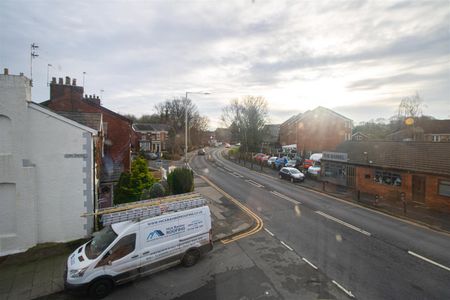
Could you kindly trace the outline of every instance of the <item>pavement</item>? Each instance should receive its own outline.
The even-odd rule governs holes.
[[[45,299],[47,295],[60,292],[64,290],[63,275],[66,260],[69,254],[86,241],[79,241],[74,243],[42,245],[35,247],[24,253],[4,257],[0,258],[0,299],[18,299],[22,300],[33,299],[41,297]],[[216,242],[238,235],[249,230],[255,226],[255,220],[226,197],[200,177],[196,176],[194,181],[195,185],[195,190],[206,198],[212,214],[213,228],[213,240]]]
[[[330,183],[325,183],[308,175],[304,182],[295,184],[297,185],[317,191],[322,192],[347,201],[359,204],[372,209],[380,211],[401,218],[409,220],[428,227],[450,233],[450,214],[448,213],[432,210],[422,205],[412,202],[407,202],[406,211],[401,201],[382,200],[375,202],[374,195],[362,195],[359,201],[355,199],[355,194],[353,190],[349,188],[337,186]],[[257,172],[278,178],[278,171],[266,166],[242,160],[230,159],[232,162],[248,168]]]

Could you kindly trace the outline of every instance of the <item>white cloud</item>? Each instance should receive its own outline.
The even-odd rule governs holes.
[[[155,104],[166,99],[183,96],[186,90],[207,90],[213,92],[211,96],[192,97],[202,113],[210,118],[213,126],[219,125],[221,108],[232,98],[250,94],[265,96],[268,100],[273,122],[281,122],[293,114],[321,105],[337,109],[356,121],[379,117],[389,117],[400,98],[418,91],[422,94],[428,106],[426,111],[442,118],[450,116],[450,108],[443,106],[448,100],[450,81],[448,62],[450,58],[450,35],[449,30],[450,8],[447,1],[417,2],[353,1],[349,2],[285,1],[150,1],[122,2],[118,1],[34,2],[9,0],[0,3],[0,40],[0,64],[11,69],[14,74],[29,70],[29,43],[36,42],[40,45],[39,58],[34,61],[34,77],[33,100],[39,102],[49,98],[46,83],[47,64],[52,63],[51,75],[58,77],[69,76],[77,78],[81,84],[82,73],[86,72],[86,92],[100,94],[100,90],[105,89],[103,103],[113,110],[134,114],[149,113]]]

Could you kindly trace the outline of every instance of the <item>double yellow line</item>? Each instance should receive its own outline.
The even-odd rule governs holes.
[[[205,177],[201,175],[198,176],[200,177],[204,180],[210,185],[226,197],[236,205],[248,215],[255,220],[256,224],[250,231],[247,231],[240,234],[235,235],[229,238],[225,238],[220,241],[224,244],[227,244],[232,242],[254,234],[261,230],[263,227],[263,222],[261,218],[248,208],[230,195],[221,189],[220,188]]]

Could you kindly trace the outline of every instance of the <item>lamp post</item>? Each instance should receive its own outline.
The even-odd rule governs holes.
[[[185,156],[184,161],[186,166],[187,164],[187,160],[188,146],[188,142],[187,138],[188,134],[188,94],[195,94],[208,95],[211,93],[207,92],[186,92],[185,97],[185,152]]]

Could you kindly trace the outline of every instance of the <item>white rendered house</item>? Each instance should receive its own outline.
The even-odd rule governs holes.
[[[9,75],[6,68],[4,74],[0,74],[0,256],[24,251],[38,243],[53,242],[63,242],[85,237],[91,234],[93,229],[93,219],[81,217],[81,214],[94,211],[94,149],[93,141],[97,131],[59,115],[31,101],[31,93],[30,80],[22,75]]]

